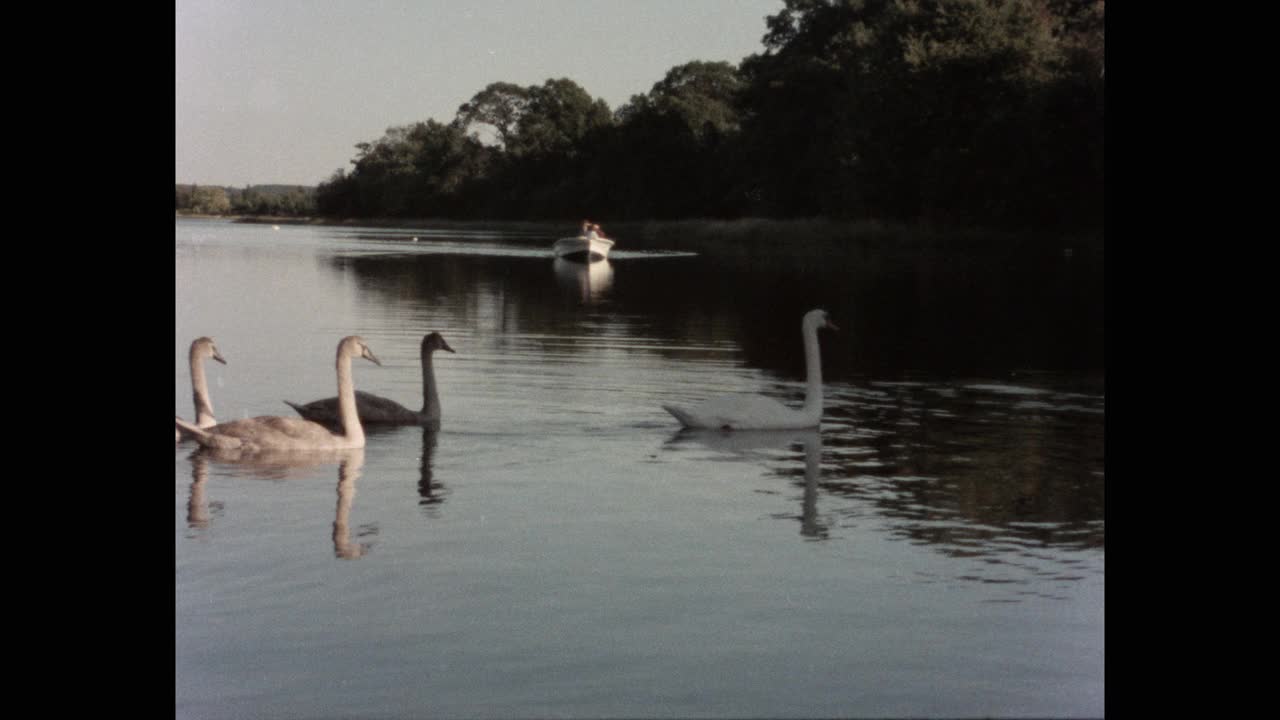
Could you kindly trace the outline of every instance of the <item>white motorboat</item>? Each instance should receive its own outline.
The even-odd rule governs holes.
[[[553,252],[556,257],[574,261],[594,262],[606,259],[615,241],[591,234],[586,236],[567,237],[557,240],[553,246]]]

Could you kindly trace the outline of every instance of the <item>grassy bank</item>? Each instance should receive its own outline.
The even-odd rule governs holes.
[[[699,220],[620,222],[609,225],[610,235],[643,244],[660,239],[665,246],[675,242],[688,249],[729,244],[756,252],[773,247],[788,247],[798,243],[819,247],[842,248],[858,247],[871,251],[900,250],[1012,249],[1020,247],[1101,246],[1101,237],[1068,237],[1058,234],[981,230],[960,230],[894,223],[835,220],[823,218],[785,219],[746,218],[734,220]]]

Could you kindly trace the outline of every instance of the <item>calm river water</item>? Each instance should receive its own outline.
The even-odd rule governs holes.
[[[418,347],[423,334],[438,330],[456,351],[435,359],[444,418],[438,433],[410,427],[370,431],[366,450],[301,466],[226,464],[180,444],[175,449],[176,716],[182,718],[1101,716],[1104,708],[1104,411],[1101,294],[1095,261],[1056,252],[1018,267],[981,258],[723,257],[657,238],[638,248],[621,236],[608,264],[565,265],[549,256],[557,232],[299,227],[176,220],[175,413],[193,417],[187,348],[196,336],[212,335],[228,364],[206,364],[218,419],[294,414],[284,403],[334,396],[333,352],[343,335],[361,334],[383,363],[354,362],[355,387],[419,408],[422,402]],[[730,393],[761,393],[798,406],[805,388],[799,317],[821,305],[842,329],[821,335],[828,404],[818,433],[684,433],[661,406]]]

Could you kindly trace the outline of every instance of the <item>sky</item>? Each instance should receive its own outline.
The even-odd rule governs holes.
[[[536,86],[551,78],[568,77],[615,110],[634,95],[648,92],[672,67],[694,60],[738,63],[749,54],[762,52],[766,17],[782,10],[784,0],[175,0],[175,182],[242,187],[249,184],[317,185],[340,168],[350,169],[357,143],[378,140],[388,128],[431,119],[450,122],[460,105],[493,81]]]

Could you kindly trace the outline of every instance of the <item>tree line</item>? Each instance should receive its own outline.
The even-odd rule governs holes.
[[[284,185],[251,185],[239,190],[233,187],[187,184],[176,184],[176,211],[188,213],[214,215],[310,216],[316,212],[315,187]]]
[[[494,81],[461,106],[449,123],[431,119],[389,129],[378,139],[358,144],[351,170],[340,169],[315,189],[315,209],[320,216],[518,219],[828,218],[923,223],[938,227],[1097,229],[1103,221],[1104,0],[785,0],[783,9],[765,19],[764,49],[738,63],[692,61],[672,68],[650,90],[613,109],[567,77],[529,86]]]

